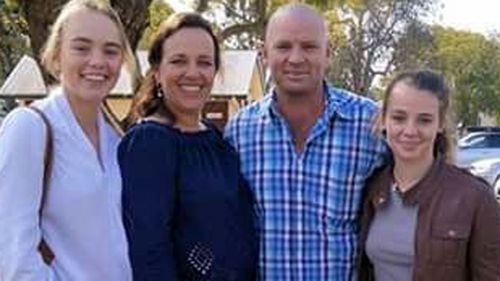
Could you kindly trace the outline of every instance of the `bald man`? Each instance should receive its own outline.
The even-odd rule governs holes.
[[[383,143],[371,133],[372,120],[377,108],[373,101],[331,86],[324,81],[324,76],[330,61],[327,30],[324,18],[310,7],[302,4],[284,5],[272,15],[267,28],[263,53],[265,61],[271,72],[275,86],[263,99],[244,108],[231,120],[226,129],[227,140],[234,146],[240,155],[242,172],[254,193],[260,246],[259,274],[260,280],[353,280],[357,248],[358,214],[365,180],[380,163],[385,149]]]

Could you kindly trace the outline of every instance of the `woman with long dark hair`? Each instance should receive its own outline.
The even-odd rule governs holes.
[[[119,146],[119,159],[124,185],[123,200],[124,218],[129,244],[129,252],[134,280],[239,280],[254,280],[256,256],[251,194],[240,175],[237,154],[223,139],[215,127],[201,120],[201,111],[210,94],[216,73],[221,63],[219,46],[209,23],[196,13],[174,14],[163,23],[150,48],[148,59],[151,67],[135,98],[131,119],[134,124]]]

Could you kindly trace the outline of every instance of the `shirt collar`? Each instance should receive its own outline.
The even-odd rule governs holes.
[[[445,164],[444,160],[442,156],[437,156],[428,172],[426,174],[416,185],[406,192],[402,194],[403,203],[412,205],[416,204],[420,204],[426,201],[428,197],[433,195],[435,190],[439,185],[439,175],[441,174]],[[372,192],[370,192],[369,198],[372,203],[372,205],[376,207],[385,204],[388,200],[391,187],[393,180],[392,172],[393,168],[393,165],[388,165],[381,171],[375,184],[372,188]]]
[[[74,113],[71,108],[67,95],[61,87],[56,87],[51,94],[54,98],[59,109],[63,114],[62,122],[66,130],[70,132],[75,137],[84,143],[87,147],[91,149],[90,151],[95,152],[95,150],[79,124]],[[101,168],[106,169],[106,166],[110,159],[110,155],[108,154],[110,138],[112,138],[111,131],[107,129],[107,125],[102,110],[98,111],[97,121],[99,133],[99,155],[101,158]]]
[[[354,94],[342,89],[336,88],[330,85],[325,80],[323,83],[323,91],[326,103],[323,117],[329,120],[336,114],[340,117],[348,120],[355,118],[355,113],[351,106],[355,98]],[[277,103],[275,87],[273,87],[267,95],[262,100],[260,108],[260,113],[262,117],[271,119],[276,117],[280,117],[281,115],[277,109]]]

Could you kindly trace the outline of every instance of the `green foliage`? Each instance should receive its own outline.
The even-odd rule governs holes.
[[[395,71],[417,68],[428,67],[443,73],[448,79],[452,89],[452,96],[455,121],[466,126],[479,124],[479,113],[500,116],[500,79],[500,42],[495,38],[487,38],[481,34],[447,28],[439,26],[421,26],[410,30],[403,41],[406,46],[401,46],[398,60],[395,65]]]
[[[265,26],[270,15],[276,8],[286,2],[282,0],[267,1],[259,0],[215,0],[210,2],[203,14],[217,26],[218,34],[223,46],[233,49],[255,49],[262,45],[265,30]]]
[[[372,1],[358,0],[346,0],[338,1],[338,5],[327,13],[327,18],[330,22],[330,35],[335,34],[332,43],[333,53],[330,71],[328,75],[329,79],[360,94],[368,94],[372,89],[373,81],[379,76],[384,76],[392,70],[397,57],[401,39],[410,26],[419,26],[422,16],[433,11],[436,0],[376,0]]]
[[[421,68],[436,68],[436,61],[432,60],[435,55],[436,44],[433,32],[429,26],[420,22],[416,22],[407,26],[403,34],[398,41],[395,49],[393,69],[399,70]]]
[[[371,1],[361,0],[337,0],[325,1],[303,0],[294,2],[300,2],[312,5],[324,14],[328,22],[332,57],[331,66],[327,76],[329,80],[336,84],[353,90],[359,93],[365,93],[369,91],[376,76],[386,74],[393,68],[394,58],[399,40],[407,27],[418,22],[422,16],[432,11],[437,0],[375,0]],[[270,1],[260,0],[197,0],[192,2],[196,11],[202,12],[210,18],[220,28],[220,37],[225,46],[234,49],[254,49],[262,45],[264,37],[265,27],[272,13],[279,7],[293,1],[275,0]]]
[[[27,34],[27,26],[26,22],[21,14],[19,5],[18,5],[17,1],[6,1],[0,0],[0,81],[0,86],[22,56],[23,54],[30,53],[29,44],[29,38]]]
[[[194,10],[204,14],[208,18],[216,25],[219,30],[219,36],[223,45],[226,47],[234,49],[255,49],[262,45],[265,33],[265,27],[272,13],[281,6],[293,2],[303,2],[314,6],[321,11],[327,11],[347,1],[344,0],[317,1],[311,0],[296,1],[282,0],[215,0],[211,1],[203,0],[196,0],[192,2]]]
[[[437,46],[434,59],[437,63],[437,68],[446,74],[454,89],[454,94],[455,108],[458,121],[466,125],[474,125],[478,123],[480,112],[493,115],[499,114],[500,110],[498,106],[500,103],[500,82],[498,78],[500,75],[500,43],[494,39],[489,39],[480,34],[463,31],[458,31],[450,28],[434,27],[434,34]]]
[[[149,23],[143,34],[138,46],[139,49],[147,49],[151,45],[152,41],[154,35],[158,29],[162,21],[166,19],[174,12],[171,7],[161,0],[156,0],[151,3],[148,9],[149,15]]]
[[[29,43],[29,38],[27,34],[27,24],[22,15],[20,9],[18,2],[14,0],[0,0],[0,86],[3,85],[4,81],[23,55],[24,54],[30,54]],[[0,99],[0,121],[7,113],[7,112],[15,106],[15,102],[11,100],[6,100]]]
[[[9,98],[7,99],[0,99],[0,123],[2,119],[2,118],[6,116],[8,112],[9,112],[17,106],[18,106],[17,101],[16,103],[15,99]]]

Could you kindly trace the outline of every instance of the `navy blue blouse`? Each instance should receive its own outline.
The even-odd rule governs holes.
[[[152,121],[146,121],[132,127],[119,145],[118,155],[123,181],[123,200],[124,222],[129,243],[129,254],[135,281],[213,280],[255,280],[257,250],[252,208],[252,196],[239,171],[239,162],[236,152],[225,142],[217,131],[211,125],[208,130],[191,133],[182,132],[175,128]]]

